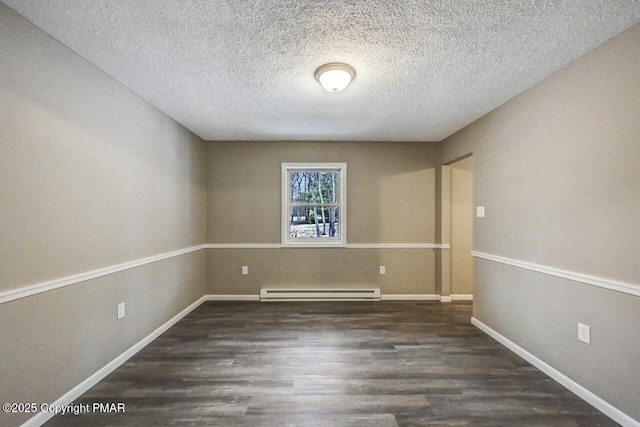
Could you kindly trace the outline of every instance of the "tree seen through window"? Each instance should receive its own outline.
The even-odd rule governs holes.
[[[290,237],[297,237],[316,238],[329,237],[334,238],[339,236],[339,196],[338,173],[330,171],[302,171],[298,172],[289,172],[290,200],[290,224],[289,229]]]

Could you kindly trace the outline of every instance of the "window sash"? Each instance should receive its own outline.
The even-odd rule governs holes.
[[[333,247],[346,245],[346,163],[282,163],[282,246]],[[290,237],[290,221],[292,208],[323,209],[337,208],[339,215],[337,222],[337,235],[332,237],[323,236],[305,237]],[[294,193],[300,193],[299,189],[291,192],[291,179],[293,173],[335,173],[334,180],[334,198],[338,201],[326,202],[315,201],[303,202],[291,200]],[[311,190],[318,191],[318,186],[311,186]]]
[[[294,208],[311,208],[315,206],[321,206],[327,208],[338,208],[340,207],[340,203],[289,203],[289,207]]]

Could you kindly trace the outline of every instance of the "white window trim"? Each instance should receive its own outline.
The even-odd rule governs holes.
[[[281,243],[283,247],[311,247],[315,248],[324,247],[346,247],[346,241],[347,229],[346,225],[347,211],[347,163],[282,163],[282,177],[281,181],[282,189],[282,209],[281,214],[282,226],[282,238]],[[339,238],[295,238],[293,239],[289,237],[289,218],[290,206],[289,193],[290,189],[289,174],[290,171],[335,171],[339,173],[339,187],[340,191],[339,204],[340,202],[339,219],[340,223]]]

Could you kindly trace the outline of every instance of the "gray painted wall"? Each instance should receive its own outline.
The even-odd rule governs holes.
[[[347,162],[348,209],[347,243],[436,243],[437,208],[435,204],[438,169],[440,162],[440,146],[433,143],[337,142],[236,142],[211,142],[207,144],[207,231],[209,243],[262,243],[279,244],[281,240],[281,162]],[[434,294],[436,290],[436,249],[354,249],[349,248],[297,249],[276,249],[229,250],[211,249],[207,251],[208,265],[207,284],[208,292],[214,294],[258,294],[261,286],[279,287],[380,287],[384,294]],[[242,265],[249,265],[249,276],[240,275]],[[386,276],[379,275],[379,265],[386,265]]]
[[[474,153],[475,185],[474,204],[486,206],[486,217],[474,219],[474,249],[482,252],[636,285],[640,284],[640,216],[640,138],[640,24],[632,28],[446,140],[443,145],[444,160],[448,161],[470,152]],[[495,330],[631,416],[640,420],[640,328],[640,297],[624,294],[476,258],[474,316]],[[577,341],[577,321],[592,327],[592,345],[587,345]]]
[[[0,293],[204,243],[205,236],[204,143],[125,88],[0,3],[0,241]],[[0,304],[0,402],[52,402],[108,363],[204,294],[205,255],[202,251],[150,264],[56,290]],[[18,425],[29,416],[0,413],[0,425]],[[128,316],[117,322],[116,304],[125,301]]]

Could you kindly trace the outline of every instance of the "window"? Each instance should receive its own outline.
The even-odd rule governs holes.
[[[346,241],[346,163],[282,163],[282,245],[287,246],[328,246],[345,245]]]

